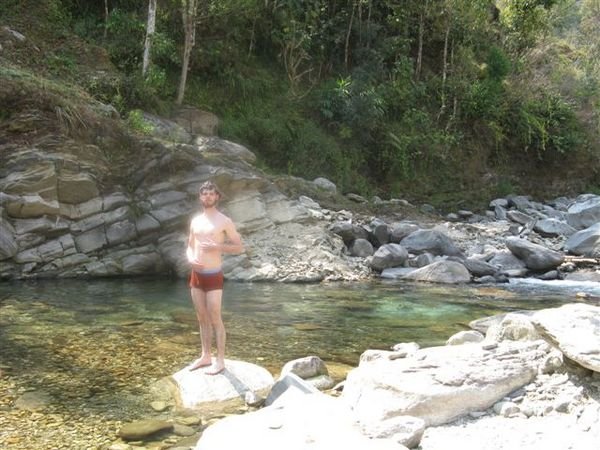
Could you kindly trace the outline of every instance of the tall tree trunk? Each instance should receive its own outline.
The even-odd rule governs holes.
[[[351,31],[352,29],[355,12],[356,4],[353,0],[352,3],[352,9],[351,16],[349,21],[348,28],[345,41],[345,46],[344,61],[346,70],[348,69],[349,51],[349,44]]]
[[[107,36],[108,29],[109,11],[108,4],[108,0],[104,0],[104,9],[105,19],[103,35],[103,39],[106,40]]]
[[[182,16],[185,34],[184,48],[182,62],[182,68],[176,101],[176,105],[181,105],[184,97],[187,80],[187,76],[191,52],[195,43],[195,36],[197,8],[197,0],[182,0]]]
[[[418,43],[418,49],[416,65],[415,70],[415,80],[419,80],[422,68],[423,48],[424,31],[425,13],[425,7],[428,5],[426,0],[425,6],[421,12],[419,18]]]
[[[145,76],[148,70],[150,62],[150,57],[153,37],[155,30],[157,4],[157,0],[149,0],[148,13],[146,36],[145,40],[143,58],[142,75]]]
[[[446,84],[448,68],[448,56],[449,38],[451,26],[451,22],[449,19],[446,29],[444,40],[443,60],[443,64],[441,98],[441,104],[440,111],[439,115],[443,114],[446,108]]]

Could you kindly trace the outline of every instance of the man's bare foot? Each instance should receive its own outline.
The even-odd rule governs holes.
[[[212,366],[211,367],[211,368],[204,372],[208,375],[217,375],[221,373],[225,370],[225,366],[224,365],[220,365],[216,364]]]
[[[189,370],[192,371],[202,368],[206,367],[211,366],[212,362],[210,359],[202,359],[202,358],[197,360]]]

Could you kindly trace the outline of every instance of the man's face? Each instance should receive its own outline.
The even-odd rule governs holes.
[[[203,207],[207,208],[214,207],[217,203],[219,199],[219,194],[215,190],[203,189],[200,193],[200,201]]]

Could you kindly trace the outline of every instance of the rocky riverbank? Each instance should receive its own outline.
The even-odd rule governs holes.
[[[276,449],[284,446],[295,449],[336,447],[343,448],[440,450],[457,446],[467,448],[535,450],[541,447],[559,450],[594,450],[600,438],[600,305],[571,304],[558,308],[538,311],[530,315],[510,314],[471,324],[474,330],[451,336],[446,346],[421,349],[415,343],[400,343],[390,351],[367,351],[361,357],[359,366],[351,371],[343,384],[338,387],[342,395],[327,396],[316,391],[311,383],[319,373],[318,357],[307,358],[288,364],[268,396],[264,408],[241,416],[230,416],[207,428],[195,448],[201,450],[242,447]],[[183,403],[190,391],[179,385]],[[216,387],[218,381],[208,380]]]

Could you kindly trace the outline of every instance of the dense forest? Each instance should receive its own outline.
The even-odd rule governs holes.
[[[8,26],[36,40],[41,49],[37,54],[0,51],[1,62],[19,70],[31,69],[35,76],[83,87],[91,96],[115,107],[134,129],[145,132],[140,110],[167,115],[181,102],[216,113],[221,119],[220,136],[242,143],[256,153],[263,170],[308,178],[323,176],[336,182],[341,191],[425,199],[435,204],[518,192],[539,195],[600,190],[597,160],[600,154],[600,0],[112,0],[1,0],[0,26]],[[102,49],[108,62],[99,71],[100,59],[90,48]]]

